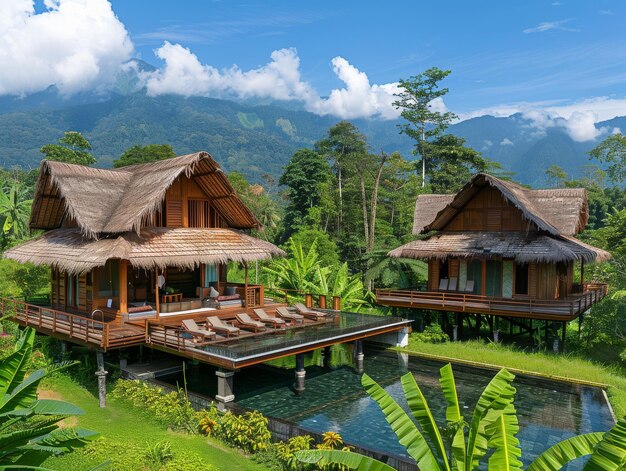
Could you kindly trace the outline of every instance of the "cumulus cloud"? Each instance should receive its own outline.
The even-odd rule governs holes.
[[[379,117],[383,119],[390,119],[398,117],[399,113],[392,104],[399,89],[397,83],[380,84],[371,84],[366,74],[341,57],[335,57],[331,62],[333,71],[344,84],[344,88],[332,90],[327,98],[323,98],[301,77],[299,56],[294,48],[277,50],[272,53],[270,62],[257,68],[245,71],[236,66],[220,70],[210,65],[202,64],[194,53],[180,45],[166,42],[154,52],[164,63],[163,67],[155,71],[141,73],[148,94],[154,96],[164,94],[180,94],[186,96],[201,96],[247,98],[255,97],[302,101],[306,109],[317,114],[324,115],[328,114],[342,118]],[[446,110],[443,100],[433,100],[432,107],[437,110]]]
[[[593,111],[574,111],[567,117],[560,116],[543,110],[530,110],[523,113],[523,118],[529,122],[529,126],[541,132],[545,132],[546,129],[558,127],[563,128],[568,135],[576,142],[583,142],[593,140],[605,134],[609,131],[606,127],[596,127],[597,117]]]
[[[499,145],[502,146],[514,146],[514,144],[510,139],[506,138],[504,138],[500,143]]]
[[[2,0],[0,7],[0,95],[14,95],[21,96],[43,90],[54,84],[62,94],[68,95],[81,91],[98,87],[111,82],[119,71],[122,63],[132,57],[133,45],[124,26],[115,15],[109,2],[105,0],[44,0],[45,12],[36,13],[33,0]]]

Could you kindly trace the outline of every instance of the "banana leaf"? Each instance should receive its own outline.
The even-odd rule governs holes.
[[[527,469],[527,471],[557,471],[561,469],[568,463],[580,457],[592,454],[596,445],[601,442],[604,432],[596,432],[576,436],[560,441],[545,451],[532,462]]]
[[[467,446],[467,457],[465,463],[465,467],[466,471],[470,471],[478,466],[480,460],[487,450],[489,435],[485,427],[497,418],[497,411],[501,412],[513,402],[516,390],[511,384],[515,376],[505,369],[501,369],[494,377],[483,391],[475,407],[470,425]],[[496,411],[486,421],[485,419],[490,411]]]
[[[303,450],[295,453],[295,456],[298,461],[309,464],[316,464],[321,468],[329,464],[338,464],[352,470],[365,471],[396,471],[392,467],[375,459],[349,451],[337,450]]]
[[[406,447],[408,453],[417,463],[420,469],[432,471],[438,470],[443,471],[435,456],[432,452],[427,442],[415,424],[407,414],[386,391],[382,388],[371,378],[367,374],[363,374],[361,381],[368,394],[376,401],[383,412],[387,421],[398,438],[401,444]]]
[[[515,471],[522,470],[522,462],[518,459],[522,456],[522,452],[519,446],[520,443],[516,436],[519,430],[518,421],[515,408],[512,402],[503,411],[499,412],[492,411],[497,416],[485,429],[488,438],[488,448],[493,448],[494,452],[489,459],[489,469],[495,469],[505,471]]]
[[[32,353],[32,348],[35,336],[35,331],[31,328],[27,328],[20,337],[16,343],[15,351],[0,363],[0,397],[4,397],[7,394],[11,393],[15,387],[21,383],[24,379],[26,371],[26,365]]]
[[[447,403],[446,414],[446,418],[449,428],[454,431],[451,447],[452,454],[456,467],[461,469],[465,466],[466,456],[465,431],[466,424],[461,414],[453,371],[450,362],[440,369],[440,384]]]
[[[621,470],[626,467],[626,416],[618,421],[616,425],[604,435],[602,439],[595,448],[593,453],[583,469],[583,471],[594,471]]]
[[[442,438],[427,401],[416,382],[411,372],[401,376],[401,382],[407,402],[414,416],[424,432],[434,446],[434,450],[443,468],[449,471],[450,467]]]

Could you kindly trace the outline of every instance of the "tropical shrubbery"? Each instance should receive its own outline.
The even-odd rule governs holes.
[[[272,442],[267,418],[257,411],[249,411],[239,415],[228,412],[222,413],[212,406],[199,412],[193,410],[183,391],[164,394],[162,389],[138,381],[118,380],[113,393],[115,397],[149,413],[162,423],[188,432],[201,433],[219,440],[254,456],[255,461],[264,464],[267,468],[289,471],[301,469],[295,455],[298,451],[314,449],[325,450],[346,449],[341,436],[335,432],[325,432],[320,443],[314,446],[314,439],[308,435],[294,437],[287,441]],[[167,443],[158,443],[148,449],[133,454],[135,461],[153,469],[170,470],[179,459],[170,461]],[[129,469],[130,463],[122,463],[120,469]],[[88,448],[87,453],[100,454],[94,449]],[[154,466],[160,462],[162,467],[149,467],[150,462]],[[322,469],[310,466],[306,469]]]

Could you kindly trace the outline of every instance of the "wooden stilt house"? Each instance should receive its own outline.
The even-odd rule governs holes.
[[[585,263],[610,259],[610,253],[584,243],[573,237],[584,229],[588,218],[588,206],[586,189],[548,189],[534,190],[485,174],[478,174],[455,195],[420,195],[416,202],[413,233],[419,238],[392,251],[390,256],[425,260],[428,264],[428,282],[425,290],[377,290],[378,304],[443,311],[562,321],[574,319],[607,294],[607,285],[586,282],[584,276]]]
[[[234,191],[223,171],[208,153],[200,152],[157,162],[116,169],[100,169],[51,161],[43,161],[36,188],[30,221],[30,228],[46,230],[41,236],[8,250],[4,256],[19,261],[51,266],[51,306],[59,316],[79,316],[100,321],[124,321],[139,316],[190,311],[202,308],[212,286],[222,295],[228,295],[247,307],[263,306],[264,287],[248,283],[247,263],[284,255],[275,245],[248,235],[247,230],[259,227],[258,221]],[[227,262],[241,262],[246,268],[245,283],[233,283],[227,281]],[[37,310],[32,306],[31,315]]]

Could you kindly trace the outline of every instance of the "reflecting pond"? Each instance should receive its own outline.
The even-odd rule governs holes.
[[[351,367],[352,357],[350,346],[337,345],[331,348],[330,368],[323,368],[323,354],[321,350],[307,354],[306,361],[307,368],[306,389],[302,396],[294,396],[293,384],[294,357],[287,357],[262,366],[246,369],[235,375],[235,398],[239,405],[258,410],[269,416],[290,421],[306,429],[320,433],[330,430],[340,433],[346,441],[377,451],[398,456],[406,456],[406,451],[398,442],[377,405],[365,393],[360,383],[360,378]],[[602,391],[596,388],[551,381],[518,375],[514,383],[517,390],[515,405],[518,413],[520,428],[518,436],[522,445],[524,464],[528,463],[549,446],[560,440],[577,434],[595,431],[607,431],[614,423]],[[445,404],[438,380],[440,368],[444,363],[389,351],[367,349],[365,360],[365,371],[408,410],[399,379],[402,374],[411,371],[427,399],[438,424],[445,424]],[[457,364],[453,365],[459,396],[467,422],[480,394],[496,372]],[[214,395],[215,379],[209,367],[202,365],[188,372],[188,388],[209,395]],[[567,469],[580,469],[579,463]],[[173,382],[177,377],[161,378]]]

